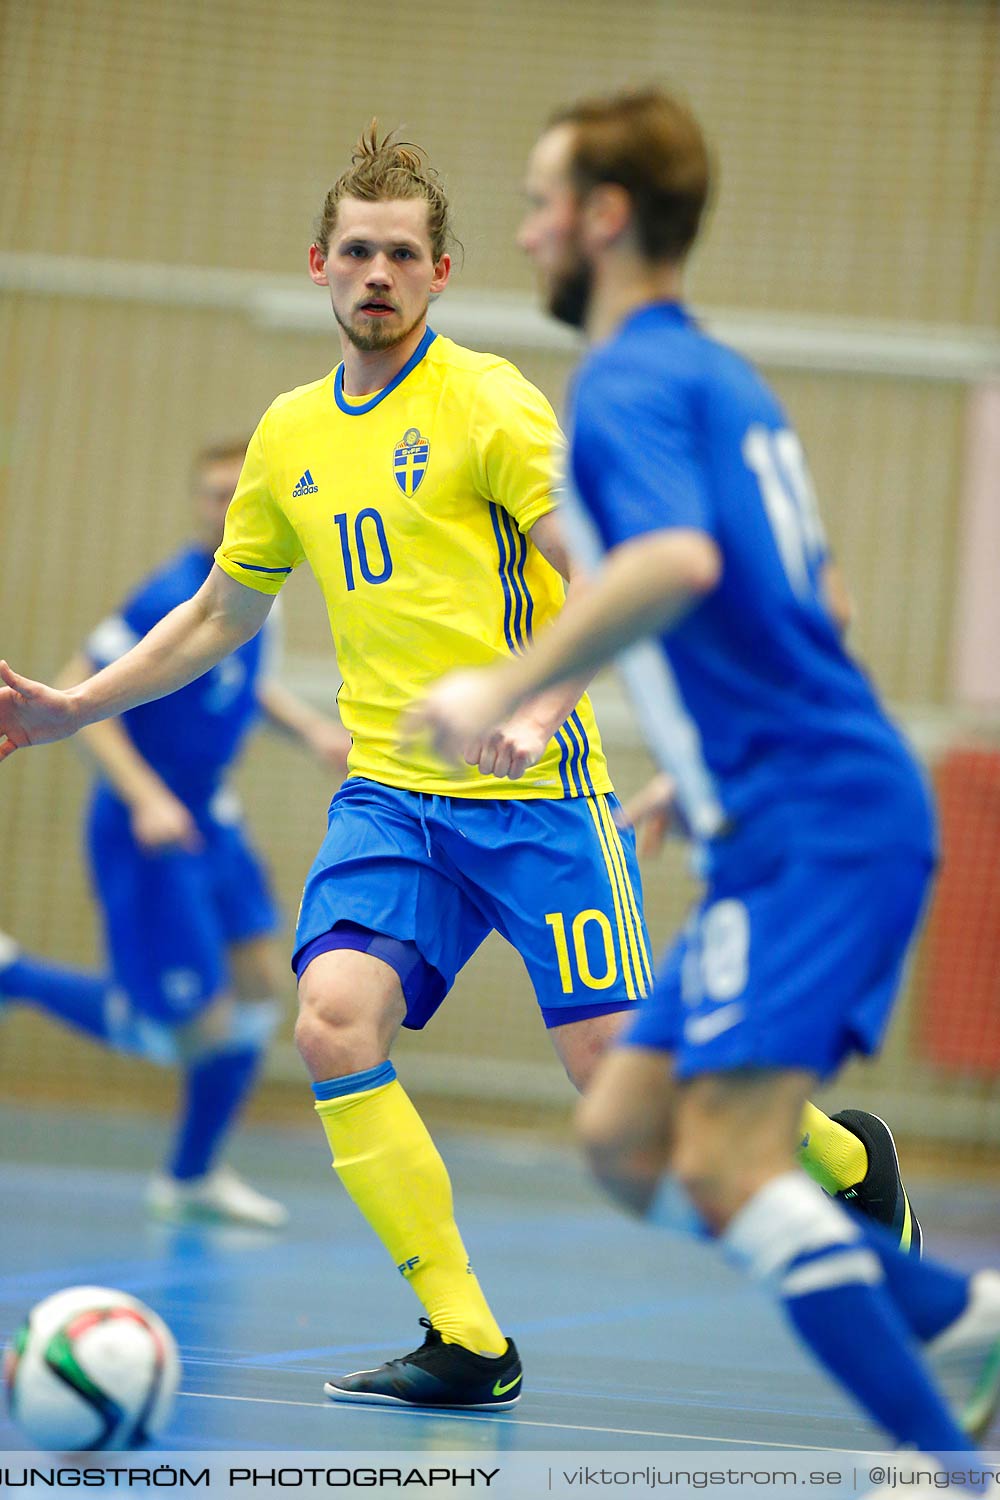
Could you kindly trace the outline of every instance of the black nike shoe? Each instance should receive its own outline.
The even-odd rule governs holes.
[[[885,1226],[898,1236],[900,1249],[919,1258],[922,1252],[922,1232],[918,1219],[912,1209],[902,1183],[895,1143],[890,1129],[879,1117],[866,1111],[849,1109],[832,1116],[833,1120],[858,1137],[864,1146],[868,1157],[867,1173],[861,1182],[837,1194],[838,1198],[860,1213]]]
[[[425,1317],[418,1321],[427,1331],[424,1343],[411,1353],[370,1370],[357,1372],[326,1382],[324,1392],[334,1401],[392,1404],[421,1407],[502,1410],[515,1406],[521,1395],[522,1367],[514,1342],[508,1339],[505,1353],[495,1358],[482,1356],[453,1343],[445,1343],[440,1334]]]

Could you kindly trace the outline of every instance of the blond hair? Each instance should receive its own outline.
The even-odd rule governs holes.
[[[449,218],[449,207],[443,184],[428,163],[425,151],[413,143],[394,140],[394,131],[379,139],[377,119],[373,118],[353,149],[350,168],[341,175],[327,194],[315,230],[315,243],[326,257],[335,227],[339,202],[347,197],[369,202],[422,199],[428,204],[427,222],[433,259],[438,262],[449,248],[453,238]]]

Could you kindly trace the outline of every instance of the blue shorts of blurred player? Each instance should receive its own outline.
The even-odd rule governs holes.
[[[100,788],[92,801],[87,831],[87,847],[93,883],[101,907],[112,974],[134,1011],[151,1020],[173,1025],[191,1020],[230,985],[228,951],[232,945],[274,933],[280,923],[265,868],[245,835],[235,798],[223,791],[196,820],[204,847],[196,852],[172,850],[152,854],[140,848],[131,832],[129,811],[118,798]]]
[[[651,1002],[641,1010],[625,1039],[629,1044],[670,1051],[676,1078],[743,1068],[805,1069],[822,1078],[831,1076],[851,1053],[871,1054],[880,1044],[933,873],[933,855],[889,851],[857,859],[788,856],[747,878],[722,862],[707,892],[662,963]]]

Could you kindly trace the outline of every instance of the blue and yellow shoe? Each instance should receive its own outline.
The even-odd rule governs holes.
[[[513,1407],[521,1397],[522,1367],[514,1342],[508,1339],[505,1353],[493,1358],[476,1354],[459,1345],[446,1342],[426,1318],[419,1319],[427,1334],[419,1349],[371,1370],[356,1372],[326,1382],[324,1391],[333,1401],[400,1405],[418,1407],[488,1410],[499,1411]]]
[[[899,1236],[899,1248],[918,1257],[922,1254],[922,1231],[918,1220],[911,1207],[901,1179],[898,1157],[893,1136],[887,1124],[877,1116],[867,1111],[847,1109],[830,1117],[860,1139],[867,1153],[868,1169],[862,1181],[835,1196],[860,1213],[885,1226]]]

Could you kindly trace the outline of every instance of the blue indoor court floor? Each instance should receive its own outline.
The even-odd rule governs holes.
[[[882,1447],[881,1439],[798,1349],[770,1304],[709,1251],[635,1226],[604,1204],[571,1151],[519,1137],[440,1135],[440,1143],[452,1173],[460,1221],[474,1264],[502,1324],[517,1338],[525,1365],[524,1400],[509,1413],[434,1414],[330,1404],[322,1384],[331,1373],[372,1365],[420,1343],[419,1307],[333,1177],[318,1131],[256,1128],[244,1131],[232,1159],[258,1185],[284,1199],[292,1210],[292,1226],[279,1236],[234,1229],[170,1228],[147,1222],[141,1206],[147,1165],[157,1158],[161,1126],[126,1115],[60,1115],[0,1106],[0,1335],[5,1343],[32,1304],[53,1291],[83,1282],[125,1289],[152,1304],[173,1328],[184,1361],[181,1393],[162,1450],[436,1451],[465,1452],[780,1449],[864,1450]],[[1000,1195],[992,1188],[940,1181],[910,1182],[931,1251],[969,1268],[1000,1261]],[[2,1412],[0,1450],[21,1450],[24,1442]]]

